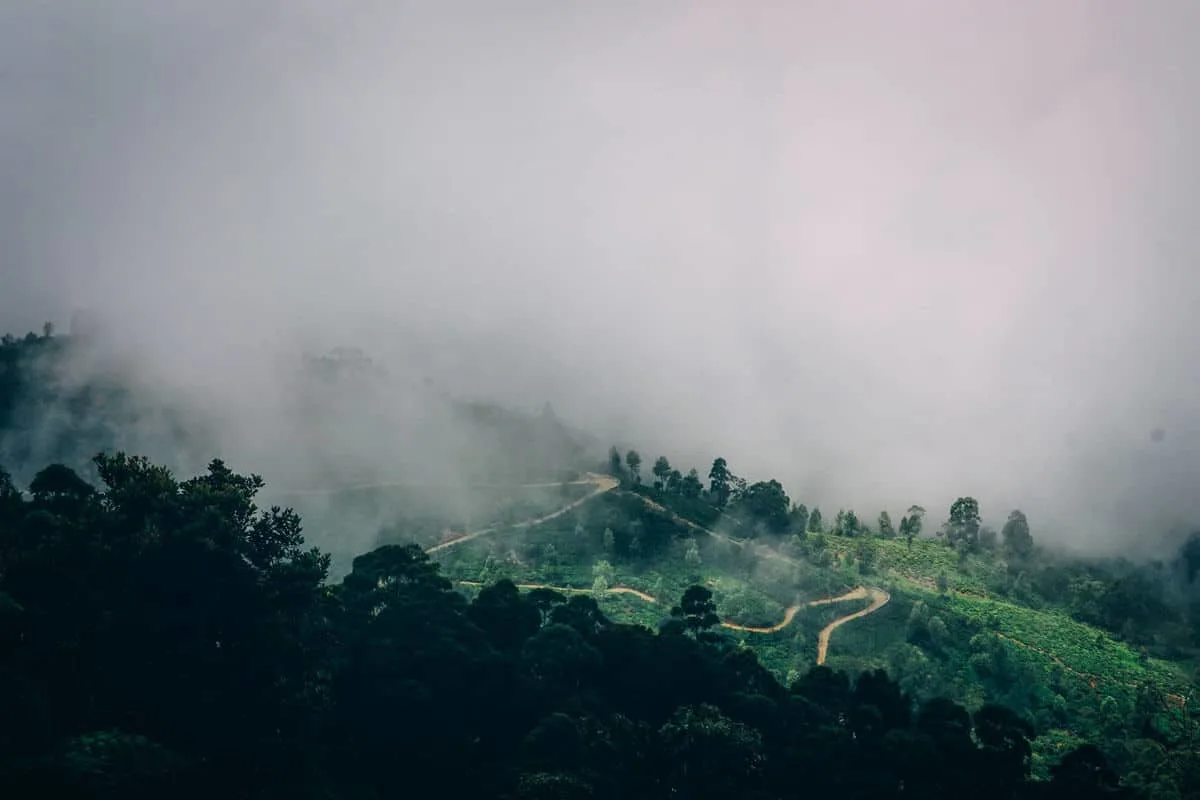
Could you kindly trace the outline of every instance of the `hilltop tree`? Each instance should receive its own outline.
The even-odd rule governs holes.
[[[878,522],[879,534],[881,538],[891,538],[895,536],[895,532],[889,512],[885,510],[880,512]]]
[[[814,507],[808,519],[807,531],[811,533],[821,533],[823,530],[823,524],[822,515],[819,507]]]
[[[793,506],[789,516],[789,524],[790,530],[798,534],[802,535],[806,532],[809,515],[809,512],[805,504],[801,503]]]
[[[667,484],[667,479],[671,472],[672,468],[666,456],[659,456],[656,460],[652,468],[652,472],[656,478],[655,487],[661,489],[665,489]]]
[[[1002,529],[1001,536],[1005,550],[1013,556],[1022,557],[1028,556],[1033,547],[1033,540],[1026,515],[1021,510],[1013,510],[1009,515],[1008,519]]]
[[[610,448],[609,455],[609,472],[612,476],[620,478],[624,472],[621,454],[615,445]]]
[[[968,551],[976,549],[981,522],[978,501],[971,497],[960,497],[955,500],[950,509],[949,518],[946,525],[946,533],[948,544]]]
[[[680,494],[682,485],[683,477],[682,473],[677,469],[672,469],[667,477],[666,487],[669,494]]]
[[[680,487],[680,493],[685,497],[691,499],[699,498],[704,490],[697,470],[693,468],[683,478]]]
[[[788,529],[790,501],[781,484],[775,479],[763,482],[757,482],[749,486],[738,501],[738,509],[746,512],[754,520],[763,523],[771,533],[784,533]]]
[[[725,458],[717,457],[712,463],[708,477],[710,481],[709,491],[717,507],[724,507],[730,498],[733,476],[729,469]]]
[[[625,462],[632,477],[632,480],[635,485],[640,483],[640,468],[642,463],[642,459],[640,455],[636,450],[631,449],[626,453]]]
[[[919,536],[923,528],[923,520],[927,510],[918,505],[911,505],[907,512],[910,523],[910,531],[913,536]]]
[[[899,528],[900,535],[905,538],[907,547],[911,549],[913,540],[920,534],[922,527],[922,521],[926,510],[918,505],[914,505],[909,508],[907,515],[902,518]]]

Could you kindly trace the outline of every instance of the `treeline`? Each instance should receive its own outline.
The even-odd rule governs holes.
[[[687,591],[660,632],[607,620],[592,598],[541,591],[522,594],[508,581],[491,585],[467,603],[417,546],[390,545],[359,557],[342,584],[327,583],[328,557],[304,544],[300,519],[288,509],[255,507],[262,479],[236,474],[218,460],[201,476],[184,481],[146,460],[117,455],[96,457],[97,487],[60,464],[40,471],[24,494],[0,473],[0,784],[6,797],[253,797],[372,798],[407,796],[534,798],[780,798],[806,794],[843,798],[1046,797],[1128,796],[1096,747],[1082,746],[1064,754],[1048,785],[1028,781],[1031,728],[1004,707],[985,706],[973,715],[945,699],[915,704],[881,671],[852,679],[821,667],[783,687],[750,651],[715,633],[711,594],[698,586]]]
[[[614,445],[610,449],[606,466],[608,473],[621,479],[627,488],[644,491],[670,500],[673,508],[690,510],[706,521],[713,522],[723,513],[736,525],[745,523],[744,535],[829,533],[849,537],[877,535],[884,538],[903,537],[910,540],[921,535],[925,525],[926,509],[914,503],[896,525],[887,509],[878,514],[874,528],[852,509],[839,509],[832,520],[827,521],[818,507],[809,508],[803,503],[793,503],[781,483],[775,479],[751,483],[731,470],[725,458],[715,457],[707,475],[707,487],[696,467],[684,473],[672,466],[667,456],[658,456],[651,468],[652,482],[643,481],[643,458],[637,450],[628,450],[623,457]],[[1027,516],[1021,510],[1012,510],[998,538],[994,530],[982,525],[978,501],[970,497],[960,497],[950,507],[947,519],[934,533],[949,545],[964,553],[992,550],[1001,542],[1009,552],[1025,556],[1034,549]]]

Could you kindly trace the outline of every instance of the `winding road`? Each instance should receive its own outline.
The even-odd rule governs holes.
[[[877,588],[859,586],[840,596],[815,600],[788,607],[781,622],[769,627],[746,626],[723,620],[720,625],[728,629],[745,632],[768,634],[777,632],[789,626],[801,608],[818,606],[871,597],[872,602],[868,607],[834,620],[820,631],[818,639],[817,665],[825,663],[831,634],[841,625],[879,610],[891,599],[889,594]],[[594,487],[593,491],[550,513],[513,525],[511,529],[528,528],[551,520],[565,514],[601,494],[617,489],[621,483],[612,476],[596,473],[586,473],[585,479],[566,483],[570,485],[590,484]],[[649,507],[670,516],[671,520],[706,535],[743,547],[748,544],[708,529],[682,517],[643,495],[633,494]],[[455,537],[428,548],[425,552],[431,554],[470,541],[499,530],[501,526],[492,526]],[[540,584],[516,584],[521,590],[548,589],[564,593],[581,594],[592,593],[591,589]],[[605,591],[611,594],[628,594],[650,603],[658,603],[657,598],[629,586],[612,586]],[[756,548],[756,553],[795,564],[795,559],[765,548]],[[562,485],[560,483],[523,484],[519,489]],[[456,581],[461,585],[480,586],[476,581]],[[386,487],[392,484],[380,484],[376,487]]]
[[[767,627],[747,626],[722,620],[721,626],[731,630],[765,634],[775,633],[789,626],[801,608],[869,598],[871,602],[867,607],[832,621],[818,633],[817,666],[825,663],[832,634],[840,626],[878,611],[890,601],[890,593],[875,587],[860,586],[840,596],[810,601],[788,607],[782,620],[775,625]],[[646,506],[667,516],[671,521],[719,540],[741,547],[751,546],[758,555],[794,564],[796,560],[779,552],[711,530],[681,516],[644,495],[629,493],[641,500]],[[548,514],[513,525],[510,529],[528,528],[553,519],[567,513],[599,495],[619,488],[619,481],[611,476],[597,473],[587,473],[583,480],[567,481],[567,485],[593,485],[593,491]],[[1096,676],[1074,670],[1054,654],[998,632],[994,632],[997,637],[1040,654],[1095,686],[1101,680]],[[426,553],[433,553],[497,531],[503,526],[494,526],[464,534],[429,548]],[[609,594],[628,594],[650,603],[659,602],[653,596],[629,586],[613,586],[606,590]],[[592,593],[591,589],[535,584],[517,584],[518,588],[529,590],[543,588],[565,593],[580,594]],[[414,484],[374,484],[331,490],[294,491],[290,494],[320,494],[364,488],[410,487]],[[520,485],[516,488],[545,488],[563,485],[562,481]],[[1167,699],[1178,705],[1186,705],[1188,698],[1170,693]],[[480,586],[476,581],[456,581],[462,585]]]
[[[551,520],[568,512],[599,495],[617,488],[620,482],[610,476],[588,473],[586,480],[569,482],[569,485],[590,484],[595,487],[593,491],[548,514],[512,525],[512,529],[521,529],[531,527]],[[450,539],[426,549],[426,552],[431,554],[449,547],[464,543],[499,530],[501,526],[491,526]],[[546,486],[547,484],[529,484],[517,488],[528,488]],[[554,487],[562,484],[548,484]]]
[[[746,626],[722,620],[720,626],[732,630],[766,634],[778,632],[790,625],[801,608],[818,606],[871,597],[873,603],[866,608],[835,620],[823,628],[819,634],[817,664],[822,665],[826,658],[830,637],[836,628],[847,622],[874,612],[891,600],[887,593],[875,588],[859,586],[840,596],[809,601],[805,603],[793,605],[786,609],[783,620],[778,624],[767,627]],[[535,583],[516,584],[517,588],[527,590],[546,589],[567,594],[591,594],[592,589]],[[657,604],[658,600],[647,593],[628,586],[612,586],[605,591],[610,594],[629,594],[647,602]],[[482,586],[482,582],[459,580],[456,584],[477,587]]]
[[[871,598],[871,604],[865,608],[834,621],[821,630],[818,640],[818,650],[816,663],[820,665],[825,662],[832,633],[840,626],[855,619],[868,615],[877,611],[890,601],[890,595],[885,591],[871,587],[859,587],[865,594]]]

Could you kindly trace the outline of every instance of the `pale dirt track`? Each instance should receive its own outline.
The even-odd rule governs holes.
[[[519,529],[531,527],[548,521],[567,513],[599,495],[617,488],[620,484],[616,479],[610,476],[589,473],[586,481],[575,482],[592,484],[596,488],[586,495],[548,514],[513,525],[511,529]],[[480,537],[499,530],[501,526],[494,526],[464,534],[426,549],[426,553],[433,553]],[[538,486],[543,484],[532,484],[525,487],[532,486]]]
[[[830,638],[834,630],[844,624],[853,620],[873,613],[881,608],[890,601],[890,596],[887,592],[871,587],[865,587],[865,593],[873,599],[869,606],[861,610],[835,620],[821,630],[818,640],[818,650],[816,664],[825,664]]]
[[[526,590],[547,589],[565,594],[590,594],[594,590],[574,587],[567,587],[542,584],[521,583],[515,584],[517,588]],[[646,593],[631,587],[621,586],[607,588],[606,593],[613,594],[626,594],[633,595],[649,603],[658,603],[657,599]],[[476,581],[459,580],[454,582],[463,585],[478,587],[484,585]]]
[[[768,634],[780,631],[792,623],[799,610],[804,607],[813,607],[859,599],[873,598],[872,604],[866,608],[840,618],[829,624],[820,632],[817,664],[824,664],[830,637],[834,629],[847,622],[874,612],[887,603],[890,597],[886,592],[873,588],[860,586],[839,596],[815,600],[789,607],[781,623],[768,627],[745,626],[726,621],[720,622],[721,627],[737,631]],[[517,588],[527,590],[546,589],[567,594],[590,594],[592,589],[526,583],[516,584]],[[650,603],[658,603],[657,599],[642,591],[626,586],[613,586],[605,591],[610,594],[630,594]],[[482,586],[478,581],[456,581],[459,585]]]

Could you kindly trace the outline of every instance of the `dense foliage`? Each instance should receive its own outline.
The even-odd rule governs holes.
[[[785,688],[753,654],[717,633],[711,592],[698,586],[686,591],[661,632],[610,621],[590,597],[539,591],[523,594],[507,580],[486,587],[468,604],[417,546],[388,545],[361,556],[340,586],[326,584],[327,557],[303,545],[299,519],[287,509],[254,507],[261,479],[236,474],[218,460],[198,478],[182,481],[145,460],[118,455],[97,457],[98,488],[59,464],[40,471],[24,497],[6,476],[0,482],[0,704],[0,781],[8,797],[251,796],[374,797],[431,794],[454,797],[791,797],[800,792],[844,797],[1051,796],[1091,796],[1116,787],[1118,781],[1097,749],[1084,746],[1064,755],[1051,785],[1029,783],[1031,726],[1004,707],[986,705],[972,714],[953,702],[935,698],[917,706],[881,671],[856,678],[818,667]]]
[[[178,480],[179,466],[124,456],[147,429],[172,452],[183,452],[206,432],[118,369],[73,370],[87,344],[46,331],[0,342],[0,458],[18,477],[0,471],[0,794],[7,796],[283,796],[369,798],[405,794],[484,797],[788,797],[809,791],[842,797],[1079,796],[1200,797],[1200,729],[1190,715],[1200,660],[1200,534],[1162,561],[1068,557],[1042,546],[1035,519],[1011,509],[997,531],[975,497],[959,497],[942,513],[914,505],[894,517],[797,503],[778,480],[748,481],[719,456],[705,472],[615,446],[598,466],[549,409],[529,416],[456,401],[446,411],[465,448],[487,453],[455,487],[434,482],[390,483],[329,467],[325,488],[268,494],[263,482],[214,460],[199,478]],[[357,350],[306,361],[296,388],[308,429],[337,442],[336,421],[376,392],[385,375]],[[838,631],[821,667],[817,640],[832,622],[872,609]],[[301,509],[308,527],[292,509],[258,506],[264,496]],[[617,479],[579,476],[592,465]]]

